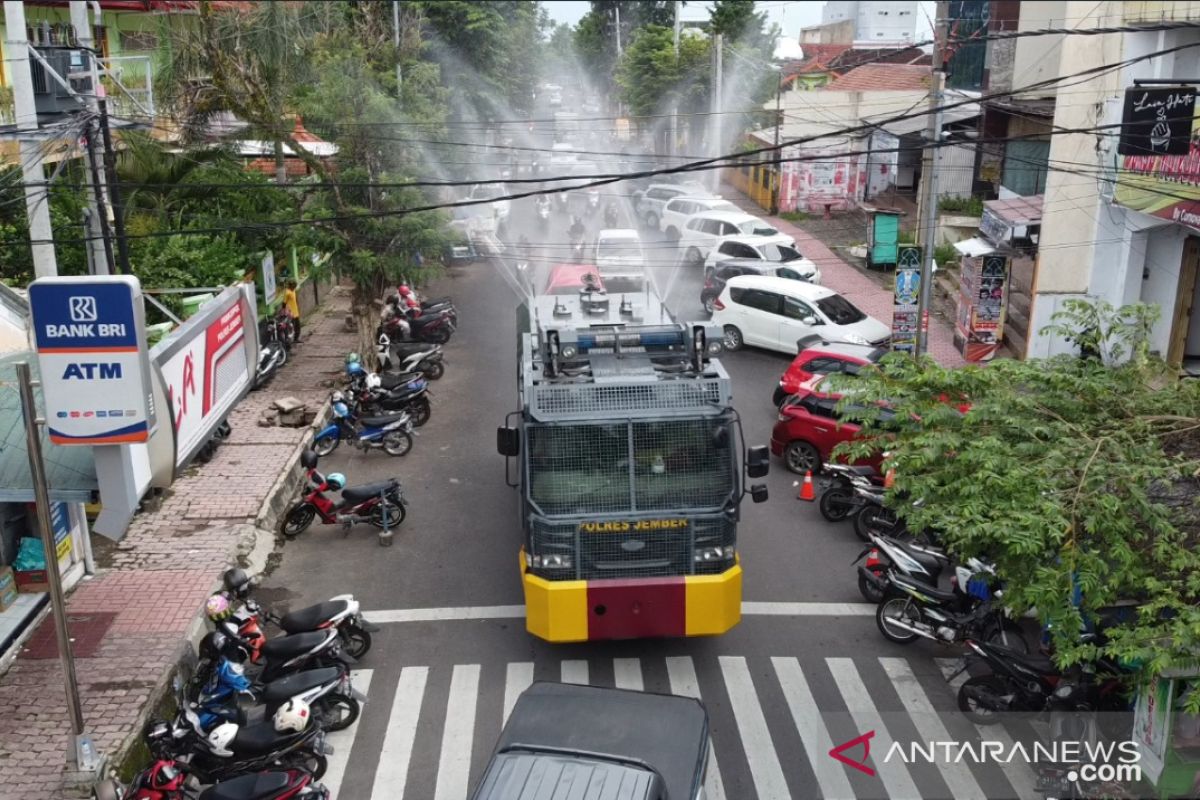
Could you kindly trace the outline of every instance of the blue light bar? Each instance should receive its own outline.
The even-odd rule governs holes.
[[[604,347],[614,347],[619,342],[622,347],[662,347],[683,346],[685,342],[683,330],[667,330],[659,329],[645,332],[627,331],[595,333],[579,333],[578,344],[580,351],[586,351],[593,348]]]

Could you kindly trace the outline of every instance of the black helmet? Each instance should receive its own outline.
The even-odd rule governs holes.
[[[235,567],[226,571],[223,576],[223,585],[228,592],[239,599],[243,599],[250,594],[252,586],[251,580],[247,573],[243,569]]]
[[[214,663],[222,657],[236,663],[241,663],[247,660],[249,654],[242,642],[220,630],[207,633],[200,642],[199,653],[201,659],[210,662]]]

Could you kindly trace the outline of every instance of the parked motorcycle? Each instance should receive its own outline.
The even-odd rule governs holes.
[[[336,628],[342,641],[344,651],[354,659],[361,659],[369,650],[372,643],[370,633],[379,631],[379,627],[367,622],[362,616],[359,603],[352,594],[337,595],[324,602],[291,611],[280,616],[259,605],[250,595],[257,583],[241,568],[232,568],[223,574],[223,584],[227,593],[233,598],[242,602],[246,611],[253,616],[270,622],[288,634],[332,628]],[[302,454],[302,460],[315,470],[315,453],[308,459],[309,450]]]
[[[385,316],[376,333],[377,338],[382,333],[387,335],[392,343],[409,342],[422,342],[436,344],[444,344],[449,341],[454,329],[453,325],[445,315],[438,313],[421,317],[416,320],[411,319],[407,313],[400,311]]]
[[[386,333],[380,332],[377,338],[377,356],[381,370],[387,371],[394,370],[403,373],[418,371],[430,380],[439,380],[443,375],[445,370],[443,349],[440,345],[425,343],[393,343]],[[387,383],[385,375],[385,388],[391,388]]]
[[[894,538],[911,539],[923,544],[936,544],[936,536],[927,530],[916,533],[910,532],[905,522],[894,509],[887,505],[886,489],[881,486],[855,485],[854,490],[856,496],[863,504],[853,515],[853,522],[856,535],[863,541],[870,541],[870,534],[880,534]],[[918,506],[923,502],[918,499],[912,505]]]
[[[956,580],[949,592],[891,569],[886,576],[886,598],[877,606],[876,616],[877,626],[883,636],[894,643],[909,644],[921,638],[944,644],[959,643],[968,638],[980,639],[1027,651],[1028,647],[1018,625],[990,600],[982,600],[967,592],[962,577]],[[995,597],[1000,596],[1000,590],[995,590]]]
[[[359,717],[364,696],[352,688],[348,669],[334,667],[306,670],[265,683],[257,683],[248,676],[243,666],[223,657],[211,671],[208,680],[193,686],[192,700],[203,730],[207,733],[218,724],[232,722],[242,725],[258,722],[273,716],[280,706],[294,699],[303,700],[311,707],[314,721],[328,732],[346,729]]]
[[[849,518],[867,502],[855,492],[855,487],[861,487],[865,490],[882,489],[883,477],[871,466],[855,466],[837,463],[827,463],[823,465],[819,481],[822,490],[818,503],[819,511],[826,520],[836,522]]]
[[[318,452],[306,449],[301,456],[301,463],[308,470],[307,491],[300,501],[286,513],[282,527],[283,536],[293,538],[306,530],[319,517],[323,524],[341,524],[347,529],[357,522],[367,522],[381,529],[395,527],[402,523],[406,515],[407,501],[404,497],[401,484],[397,479],[349,487],[345,487],[345,477],[336,472],[326,476],[316,470]],[[349,617],[354,618],[357,613],[357,602],[345,610]],[[332,500],[325,492],[341,491],[341,501]],[[299,626],[303,618],[298,612],[294,623]]]
[[[868,602],[879,603],[885,598],[887,584],[887,572],[895,570],[908,577],[921,580],[935,587],[943,571],[950,563],[950,557],[939,548],[904,541],[871,533],[871,545],[862,551],[852,563],[856,563],[866,557],[865,563],[858,567],[858,583],[860,592]],[[967,566],[981,570],[985,567],[980,561]]]
[[[187,765],[177,761],[159,759],[134,777],[126,788],[115,778],[108,778],[93,788],[93,800],[207,800],[330,800],[327,788],[316,782],[311,774],[301,769],[263,771],[233,777],[200,792],[198,782],[187,772]]]
[[[343,438],[363,450],[381,448],[391,456],[405,456],[413,447],[412,423],[408,415],[402,412],[388,415],[357,417],[351,410],[343,392],[334,392],[331,398],[333,417],[331,423],[319,432],[314,439],[313,450],[321,457],[334,451]]]
[[[247,659],[255,669],[254,679],[264,683],[304,670],[331,667],[344,668],[357,662],[343,650],[337,631],[329,629],[278,636],[267,640],[256,621],[248,616],[230,617],[218,621],[209,616],[216,628],[205,635],[200,642],[200,667],[196,674],[196,680],[202,682],[209,680],[212,671],[224,656],[240,663]],[[249,631],[244,638],[240,632],[243,626]]]
[[[264,343],[260,349],[255,376],[251,389],[257,390],[263,387],[273,378],[275,374],[287,361],[288,351],[279,341],[269,341]]]
[[[383,388],[379,375],[368,375],[361,385],[351,385],[349,393],[352,411],[357,414],[377,415],[400,412],[408,414],[414,428],[421,427],[431,419],[432,409],[428,393],[427,382],[421,378],[390,390]]]
[[[600,200],[600,195],[598,191],[589,189],[586,193],[586,199],[585,212],[587,216],[592,217],[599,210]]]

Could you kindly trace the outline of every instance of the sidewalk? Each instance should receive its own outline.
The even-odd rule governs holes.
[[[152,703],[156,703],[170,667],[177,661],[210,593],[217,588],[223,570],[254,552],[262,561],[273,548],[278,505],[288,502],[297,477],[298,447],[311,428],[258,427],[257,420],[275,399],[289,394],[318,408],[329,394],[322,382],[339,374],[345,353],[353,348],[354,334],[344,331],[343,322],[349,306],[349,293],[335,288],[304,324],[305,339],[293,349],[290,361],[265,389],[247,395],[228,416],[233,432],[209,463],[189,468],[173,485],[156,511],[139,514],[120,543],[107,545],[95,536],[98,575],[79,584],[68,600],[69,623],[87,729],[95,738],[99,751],[118,760],[139,737]],[[89,796],[65,770],[65,753],[70,731],[52,617],[42,621],[0,683],[0,800],[21,800]]]
[[[724,197],[745,210],[768,221],[780,231],[794,237],[799,250],[816,264],[822,273],[822,284],[840,293],[866,313],[890,325],[892,320],[893,297],[890,291],[880,286],[854,267],[844,261],[822,242],[798,225],[777,217],[769,216],[731,184],[722,184],[721,192]],[[953,344],[953,325],[931,314],[929,326],[929,355],[940,365],[950,367],[964,366],[968,364]]]

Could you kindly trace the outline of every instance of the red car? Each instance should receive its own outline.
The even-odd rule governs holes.
[[[786,398],[800,390],[802,385],[816,376],[837,373],[856,374],[862,366],[876,363],[887,353],[887,349],[847,343],[822,343],[804,348],[802,340],[799,353],[781,377],[773,395],[773,402],[776,407],[780,406]]]
[[[823,464],[831,460],[831,453],[838,444],[853,440],[859,434],[861,427],[852,407],[838,410],[840,395],[818,390],[824,376],[818,376],[800,386],[780,409],[778,420],[773,429],[770,448],[774,455],[783,459],[787,468],[794,473],[819,472]],[[882,457],[877,454],[855,463],[879,468]],[[883,416],[889,416],[890,412],[883,410]]]

